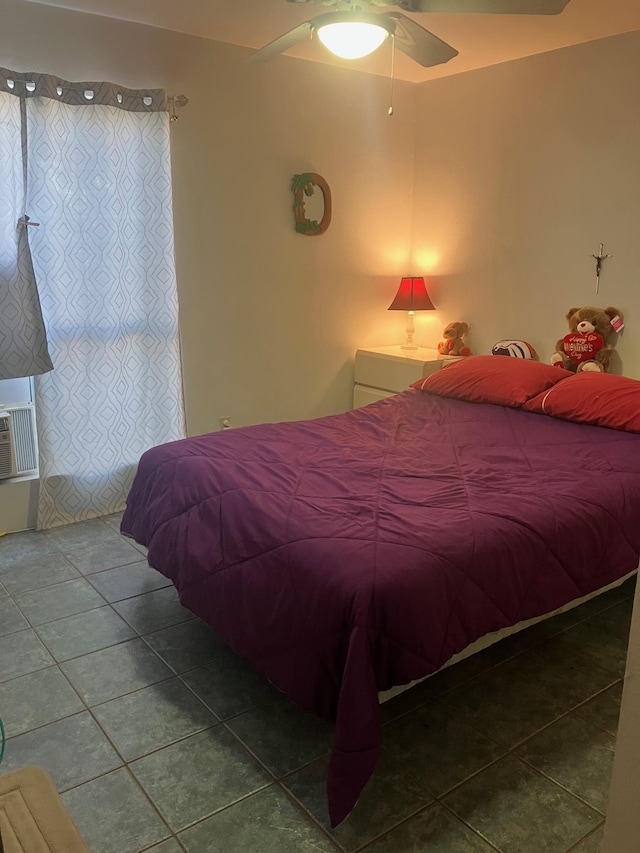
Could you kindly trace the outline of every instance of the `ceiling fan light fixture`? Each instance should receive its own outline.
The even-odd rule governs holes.
[[[357,59],[365,57],[378,49],[390,34],[390,30],[382,24],[365,21],[348,20],[324,24],[317,28],[317,35],[324,46],[335,55],[344,59]]]

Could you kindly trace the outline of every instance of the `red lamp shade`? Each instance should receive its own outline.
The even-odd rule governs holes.
[[[431,301],[426,289],[424,277],[402,277],[397,293],[388,310],[401,310],[405,311],[428,310],[435,310],[435,307]]]

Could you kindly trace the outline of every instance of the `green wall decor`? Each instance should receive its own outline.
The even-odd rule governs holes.
[[[295,174],[292,179],[291,188],[294,195],[294,203],[293,207],[295,218],[295,232],[308,236],[318,236],[326,231],[331,221],[332,209],[331,192],[327,182],[323,177],[316,173]],[[324,209],[321,221],[311,220],[306,217],[304,196],[310,197],[314,194],[315,187],[319,188],[323,195]]]

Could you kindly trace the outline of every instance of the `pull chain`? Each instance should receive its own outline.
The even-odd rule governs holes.
[[[393,105],[394,83],[394,73],[395,51],[395,35],[391,33],[391,64],[390,87],[390,103],[388,111],[388,115],[391,116],[393,115]]]

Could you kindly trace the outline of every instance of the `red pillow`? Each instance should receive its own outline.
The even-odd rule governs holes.
[[[564,379],[573,375],[564,369],[530,360],[495,356],[470,356],[451,363],[426,378],[413,383],[411,387],[436,395],[474,402],[491,403],[514,407],[522,406],[526,401],[539,394]]]
[[[528,411],[546,414],[580,423],[602,426],[636,433],[640,433],[640,381],[616,375],[589,371],[584,371],[573,375],[527,402],[523,409]]]

